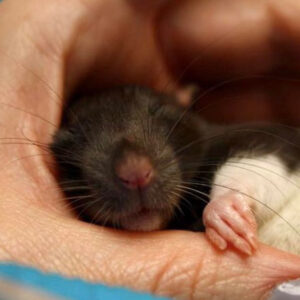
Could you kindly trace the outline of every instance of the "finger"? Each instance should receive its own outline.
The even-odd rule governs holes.
[[[201,96],[197,98],[196,108],[199,113],[210,121],[219,121],[231,123],[239,123],[243,121],[274,121],[274,120],[292,125],[300,125],[298,112],[300,108],[299,99],[300,95],[299,84],[299,78],[286,77],[286,75],[279,76],[277,79],[270,76],[266,76],[236,80],[236,82],[226,83],[221,87],[216,84],[209,88],[205,89]],[[284,101],[285,105],[281,106]]]
[[[227,6],[225,7],[218,1],[203,2],[204,1],[186,1],[176,5],[171,3],[168,15],[164,16],[163,23],[166,27],[162,41],[167,44],[166,49],[172,45],[171,59],[178,69],[184,70],[189,64],[189,73],[198,78],[202,82],[231,77],[236,75],[260,73],[269,69],[272,62],[269,44],[269,16],[263,13],[265,7],[258,1],[243,1],[243,4],[237,0],[227,1]],[[210,13],[212,8],[215,14]],[[255,59],[256,64],[252,64]]]
[[[247,260],[235,255],[229,251],[224,253],[217,252],[201,234],[189,232],[160,232],[145,234],[126,234],[64,219],[47,219],[47,215],[42,216],[40,211],[32,212],[36,222],[22,222],[32,218],[25,210],[18,220],[24,227],[14,226],[9,228],[1,223],[0,249],[5,248],[11,256],[6,259],[41,268],[46,271],[57,272],[67,276],[83,278],[89,280],[145,291],[174,298],[189,299],[192,293],[196,299],[209,299],[212,292],[216,298],[257,300],[262,298],[279,282],[300,276],[300,258],[266,247],[261,247],[259,252]],[[15,242],[16,238],[21,246],[17,248]],[[1,250],[0,257],[4,258]]]
[[[205,231],[205,232],[207,236],[214,245],[221,250],[225,250],[227,247],[227,243],[213,228],[209,227],[207,227]]]
[[[156,28],[156,15],[164,1],[159,0],[143,2],[137,1],[126,1],[95,0],[91,1],[86,1],[88,9],[85,18],[82,18],[82,25],[86,30],[76,33],[76,43],[71,44],[71,48],[66,52],[70,53],[66,70],[67,86],[71,90],[79,83],[84,91],[93,90],[113,85],[136,84],[144,85],[169,92],[174,92],[178,87],[173,81],[173,75],[166,63],[163,55],[161,55],[161,49],[157,45],[157,38],[153,29]],[[126,40],[126,47],[119,46]],[[102,36],[102,39],[94,39],[98,36]],[[106,70],[105,75],[102,69]]]
[[[276,284],[286,279],[300,276],[300,259],[286,254],[280,257],[277,251],[264,247],[248,260],[243,259],[231,252],[220,253],[199,233],[178,231],[158,232],[143,234],[121,232],[95,226],[50,213],[47,208],[27,204],[27,199],[39,193],[38,199],[44,199],[46,203],[56,195],[49,193],[45,194],[43,189],[39,190],[33,185],[34,191],[30,192],[31,185],[21,186],[15,185],[12,189],[20,192],[14,196],[9,194],[12,190],[7,184],[1,186],[1,203],[9,203],[4,206],[5,210],[0,210],[0,259],[18,262],[24,264],[34,266],[44,270],[112,285],[123,286],[174,298],[189,299],[192,293],[196,299],[209,299],[212,291],[217,298],[239,299],[245,295],[245,291],[249,291],[250,300],[260,299]],[[21,177],[16,175],[14,185],[19,181],[24,182],[25,175]],[[234,288],[236,297],[231,297]]]
[[[298,34],[300,27],[299,17],[300,5],[298,0],[262,2],[258,0],[247,0],[242,2],[238,0],[231,0],[224,3],[216,0],[207,2],[194,0],[195,1],[171,1],[161,20],[161,40],[166,51],[172,49],[169,55],[172,65],[183,71],[189,64],[189,75],[203,82],[219,81],[221,79],[254,74],[265,74],[276,66],[276,70],[281,67],[299,73],[299,57],[294,49],[300,47],[300,39]],[[272,45],[271,40],[276,41]],[[210,14],[213,9],[214,14]]]
[[[300,47],[300,38],[298,33],[300,29],[299,15],[300,9],[300,2],[296,0],[280,1],[276,0],[267,3],[267,7],[260,1],[247,0],[242,2],[237,0],[229,0],[226,7],[219,1],[196,1],[172,1],[161,20],[160,40],[170,65],[176,70],[177,80],[187,79],[202,84],[205,92],[198,100],[196,107],[203,117],[211,121],[219,121],[231,123],[246,121],[276,121],[299,126],[299,82],[300,68],[299,51],[294,50]],[[270,47],[270,40],[276,40],[276,47]],[[212,8],[215,12],[212,16],[210,12]]]

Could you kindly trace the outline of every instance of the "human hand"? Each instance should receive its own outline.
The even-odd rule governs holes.
[[[16,0],[10,0],[0,4],[0,96],[1,144],[0,159],[2,168],[0,175],[1,200],[0,233],[0,258],[38,267],[47,270],[109,284],[126,286],[135,289],[183,299],[260,299],[267,295],[271,288],[279,282],[300,276],[300,258],[260,245],[257,252],[249,259],[230,250],[223,254],[212,246],[202,234],[189,232],[156,232],[145,234],[120,232],[77,221],[68,208],[56,183],[52,160],[45,148],[59,123],[64,99],[76,89],[79,83],[87,89],[107,85],[133,82],[148,85],[158,89],[178,90],[177,80],[180,72],[171,67],[175,61],[183,64],[201,50],[200,35],[195,35],[187,20],[189,15],[197,10],[186,11],[181,1],[171,3],[172,7],[163,7],[164,1],[159,0],[148,2],[117,0],[86,0],[54,1],[29,0],[21,4]],[[201,11],[205,15],[205,1],[185,1]],[[182,49],[177,43],[184,32],[187,39]],[[173,16],[187,12],[181,20]],[[192,74],[197,69],[193,68],[186,73]],[[260,13],[261,6],[260,1],[256,1]],[[182,26],[175,26],[174,22],[182,22]],[[202,72],[196,74],[200,81]]]

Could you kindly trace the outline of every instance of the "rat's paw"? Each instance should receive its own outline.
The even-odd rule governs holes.
[[[256,222],[253,214],[247,202],[245,201],[244,196],[236,192],[230,192],[222,196],[211,200],[206,207],[203,213],[203,222],[206,228],[206,234],[213,244],[222,250],[226,249],[228,244],[229,243],[247,255],[252,255],[252,250],[257,248],[256,227]]]

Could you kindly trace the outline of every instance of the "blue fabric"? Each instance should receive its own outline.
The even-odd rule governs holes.
[[[135,292],[122,288],[115,288],[109,287],[99,284],[94,284],[78,279],[71,279],[65,278],[56,274],[47,274],[31,268],[10,264],[0,264],[0,278],[7,279],[17,283],[25,284],[26,285],[57,296],[61,296],[71,300],[113,300],[162,300],[167,298],[156,297],[149,295]]]

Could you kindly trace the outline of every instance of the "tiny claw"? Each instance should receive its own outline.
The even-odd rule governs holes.
[[[238,241],[238,242],[234,244],[234,246],[244,253],[250,256],[251,254],[252,256],[252,250],[250,246],[245,242],[241,241]]]
[[[252,234],[248,234],[247,237],[248,240],[250,244],[254,250],[258,250],[256,249],[258,248],[257,241],[256,237]]]
[[[246,249],[245,247],[245,251],[248,256],[251,256],[253,254],[251,249],[248,245]]]

